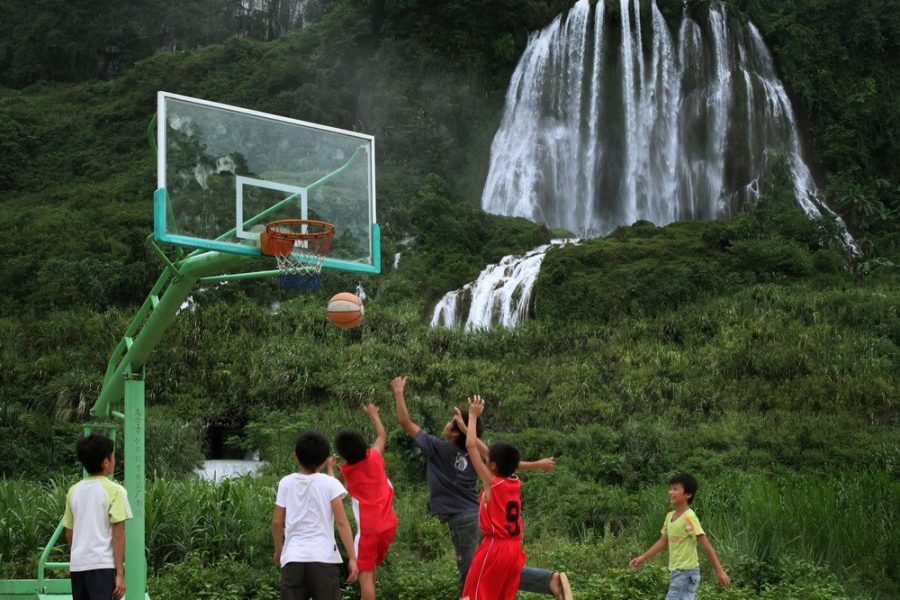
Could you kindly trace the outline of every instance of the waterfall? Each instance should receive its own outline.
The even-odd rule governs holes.
[[[538,247],[522,256],[506,256],[499,263],[487,266],[475,281],[445,295],[436,305],[431,322],[432,328],[441,326],[451,328],[463,326],[466,331],[489,328],[493,326],[514,327],[525,318],[530,306],[533,288],[546,252],[551,247],[568,243],[573,240],[555,240],[551,244]]]
[[[503,118],[492,144],[490,168],[482,196],[482,207],[489,212],[526,218],[578,233],[604,234],[642,218],[662,226],[677,220],[725,218],[758,196],[770,159],[781,155],[792,169],[797,203],[811,216],[830,210],[816,201],[817,189],[801,151],[800,136],[788,96],[777,77],[771,55],[756,27],[730,18],[723,3],[713,2],[705,18],[695,21],[684,11],[675,37],[654,1],[642,8],[638,0],[623,0],[607,14],[609,0],[579,0],[565,16],[560,15],[546,29],[533,33],[509,85]]]

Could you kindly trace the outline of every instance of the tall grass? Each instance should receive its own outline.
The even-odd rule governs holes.
[[[702,479],[694,507],[713,544],[734,579],[741,598],[769,597],[774,586],[793,586],[790,597],[805,597],[796,590],[828,573],[831,582],[844,582],[861,597],[891,598],[900,580],[900,532],[896,523],[900,506],[900,481],[876,470],[823,476],[797,475],[772,477],[750,474],[736,474]],[[668,506],[664,484],[629,493],[627,485],[589,484],[563,467],[555,474],[529,479],[527,552],[535,558],[534,566],[572,571],[572,576],[586,586],[584,598],[614,598],[602,590],[618,586],[625,598],[638,583],[630,581],[626,559],[655,541]],[[257,479],[244,478],[216,484],[199,480],[181,481],[156,480],[148,482],[146,498],[147,552],[151,573],[176,587],[172,566],[195,560],[206,569],[236,563],[259,571],[261,580],[270,581],[272,565],[269,526],[275,495],[276,478],[269,476]],[[68,481],[42,483],[0,480],[0,552],[4,557],[3,577],[33,577],[37,558],[61,516]],[[401,524],[392,554],[396,565],[385,569],[385,585],[413,597],[431,598],[437,595],[416,596],[408,568],[415,564],[436,588],[453,581],[452,549],[445,527],[427,514],[427,493],[422,482],[419,486],[398,485],[395,505]],[[599,502],[602,510],[593,527],[589,509]],[[68,551],[61,545],[56,554],[64,558]],[[709,583],[703,595],[711,595],[715,586]],[[709,562],[701,556],[701,566],[708,572]],[[664,558],[653,562],[661,569]]]
[[[255,564],[262,564],[271,554],[271,537],[269,525],[274,508],[275,494],[274,482],[245,477],[240,479],[226,480],[219,484],[198,480],[175,482],[156,480],[148,484],[146,499],[146,511],[148,566],[155,570],[167,563],[181,561],[194,553],[214,559],[227,556]]]
[[[67,484],[62,480],[42,483],[14,480],[0,480],[0,553],[3,557],[3,575],[8,576],[20,576],[27,575],[34,577],[38,557],[57,526],[63,513]]]
[[[191,554],[197,554],[214,560],[226,556],[256,564],[262,564],[271,557],[271,541],[269,527],[275,496],[274,481],[244,478],[215,484],[198,480],[172,482],[161,479],[148,482],[145,499],[148,564],[151,569],[157,569],[167,563],[181,561]],[[34,576],[37,559],[63,515],[66,491],[71,482],[62,480],[45,483],[2,479],[0,483],[0,552],[3,556],[4,576]],[[62,539],[59,552],[68,555]]]

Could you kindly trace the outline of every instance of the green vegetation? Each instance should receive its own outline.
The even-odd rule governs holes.
[[[276,477],[290,470],[289,452],[296,431],[313,425],[331,434],[341,425],[367,426],[361,403],[391,404],[388,380],[409,374],[412,416],[434,432],[473,391],[488,398],[490,436],[515,439],[528,457],[556,456],[557,472],[526,476],[527,550],[534,565],[569,570],[580,599],[659,597],[667,584],[661,558],[638,576],[626,570],[627,559],[654,540],[666,505],[663,485],[669,473],[689,469],[702,480],[697,509],[736,584],[720,591],[707,572],[701,596],[719,599],[894,598],[900,585],[894,509],[900,501],[900,317],[900,175],[898,168],[900,21],[898,0],[854,4],[835,0],[729,0],[729,15],[754,19],[770,45],[808,133],[823,194],[859,238],[862,255],[846,255],[832,222],[807,220],[795,206],[782,169],[776,169],[759,204],[725,222],[676,224],[662,228],[641,221],[605,237],[550,251],[537,284],[533,319],[518,329],[472,333],[427,329],[427,318],[438,296],[474,278],[486,264],[547,242],[552,232],[526,221],[487,215],[475,208],[509,77],[529,33],[572,4],[563,0],[407,1],[335,0],[318,24],[270,40],[269,23],[234,23],[214,0],[127,3],[109,9],[44,0],[28,5],[0,1],[0,131],[0,471],[0,576],[33,576],[40,549],[56,524],[65,490],[78,472],[71,446],[99,390],[109,354],[163,266],[144,244],[150,229],[155,164],[147,148],[146,129],[160,88],[376,135],[378,147],[379,221],[384,229],[383,276],[327,275],[323,292],[298,296],[276,290],[273,281],[254,281],[197,292],[194,308],[180,315],[148,363],[148,523],[152,597],[264,598],[278,585],[267,532]],[[399,538],[379,581],[385,598],[443,598],[456,581],[444,527],[427,515],[423,460],[384,410],[389,439],[388,468],[398,488]],[[233,452],[256,451],[274,464],[262,478],[215,486],[185,479],[216,435],[225,435]],[[327,296],[359,285],[370,295],[366,319],[357,330],[330,327],[322,310]],[[111,42],[122,44],[116,79],[96,55]],[[682,14],[682,1],[658,0],[668,19]],[[174,30],[179,51],[153,55]],[[177,30],[201,9],[205,28]],[[687,9],[699,15],[709,2],[691,0]]]
[[[868,587],[887,593],[896,582],[897,526],[890,507],[900,500],[900,482],[867,470],[817,477],[771,477],[755,475],[730,475],[704,480],[695,507],[735,582],[728,592],[718,589],[713,573],[703,564],[702,597],[752,599],[802,598],[810,600],[869,597],[851,590],[862,573]],[[199,597],[251,599],[269,597],[278,585],[278,570],[272,565],[268,523],[277,479],[267,476],[257,480],[244,478],[216,485],[208,482],[153,482],[147,490],[148,560],[151,571],[150,592],[153,598]],[[564,465],[551,474],[525,474],[526,526],[530,532],[526,546],[530,564],[568,570],[580,598],[601,600],[662,596],[668,583],[664,556],[656,558],[637,576],[626,569],[628,558],[657,539],[659,526],[668,509],[663,484],[632,492],[611,484],[587,482]],[[457,584],[446,527],[426,513],[427,492],[420,481],[393,468],[391,476],[397,490],[397,510],[401,520],[398,537],[378,580],[385,597],[438,600]],[[47,518],[61,510],[68,480],[49,483],[0,482],[0,514],[7,515],[8,528],[0,539],[0,552],[13,560],[4,564],[3,576],[28,575],[35,568],[37,555],[32,549],[52,531]],[[607,526],[583,526],[575,536],[565,534],[574,513],[611,511],[627,527],[618,531]],[[388,465],[399,460],[397,447],[387,453]],[[557,502],[562,490],[568,490],[568,503]],[[53,554],[64,561],[66,552],[61,545]],[[359,592],[348,586],[349,598]]]

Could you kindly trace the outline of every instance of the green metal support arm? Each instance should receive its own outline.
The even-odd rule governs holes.
[[[193,291],[198,280],[205,276],[226,272],[242,260],[241,256],[215,252],[206,252],[186,259],[176,264],[177,272],[168,266],[156,283],[114,351],[107,368],[102,390],[91,411],[94,416],[108,416],[111,404],[119,402],[123,397],[125,375],[136,373],[140,370],[187,298]]]

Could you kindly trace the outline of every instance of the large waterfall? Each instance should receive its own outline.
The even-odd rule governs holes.
[[[772,57],[755,25],[730,18],[723,4],[714,2],[705,18],[695,22],[684,13],[674,35],[655,2],[641,8],[640,0],[620,0],[617,12],[613,2],[581,0],[545,29],[532,35],[508,88],[504,117],[492,145],[490,170],[482,196],[482,208],[493,213],[524,217],[578,233],[605,234],[618,226],[644,219],[661,226],[677,220],[722,218],[759,194],[761,180],[774,157],[783,157],[793,174],[796,201],[810,214],[820,214],[814,182],[802,157],[799,136],[791,103],[775,72]]]

